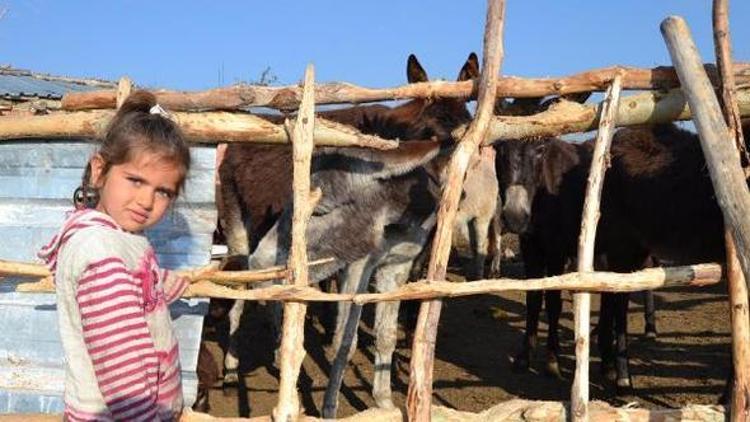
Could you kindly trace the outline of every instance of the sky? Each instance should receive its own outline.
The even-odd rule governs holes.
[[[126,75],[141,87],[199,90],[258,80],[267,67],[276,78],[274,86],[298,83],[308,62],[315,64],[317,82],[345,81],[368,87],[388,87],[406,84],[406,57],[414,52],[432,79],[454,79],[471,50],[481,54],[487,2],[470,0],[396,1],[387,0],[245,1],[120,1],[0,0],[0,64],[57,75],[115,80]],[[660,22],[669,15],[682,15],[690,27],[704,62],[714,62],[710,0],[613,0],[594,1],[572,0],[507,0],[502,74],[527,77],[557,77],[614,64],[647,67],[670,64],[669,56],[659,29]],[[750,1],[730,1],[730,23],[734,60],[750,61]]]

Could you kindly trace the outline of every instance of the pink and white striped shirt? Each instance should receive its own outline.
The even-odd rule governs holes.
[[[167,305],[178,298],[187,286],[187,281],[159,267],[153,250],[145,236],[125,232],[107,215],[92,209],[73,212],[59,232],[39,254],[48,264],[54,275],[57,295],[59,327],[66,361],[65,400],[65,418],[72,421],[105,421],[122,420],[135,421],[174,420],[180,415],[183,403],[178,348]]]

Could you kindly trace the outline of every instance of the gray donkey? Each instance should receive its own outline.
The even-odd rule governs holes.
[[[308,254],[311,259],[333,256],[337,262],[311,269],[311,280],[318,281],[340,271],[344,291],[365,291],[374,272],[377,290],[392,290],[406,281],[415,258],[423,248],[434,225],[435,198],[439,193],[439,172],[431,160],[437,153],[439,143],[452,143],[451,131],[471,118],[463,101],[454,99],[434,100],[414,100],[394,108],[379,106],[358,107],[321,113],[325,117],[355,126],[365,133],[373,133],[388,138],[421,140],[437,139],[431,142],[407,143],[397,151],[387,152],[327,148],[316,150],[313,162],[313,185],[323,189],[323,197],[314,212],[308,230]],[[255,268],[285,263],[288,246],[288,210],[284,211],[289,198],[291,159],[289,149],[263,146],[230,145],[220,171],[222,186],[222,221],[231,251],[242,253],[255,249],[248,266]],[[376,306],[376,371],[373,394],[379,407],[391,407],[390,376],[391,356],[395,348],[398,303],[383,303]],[[336,397],[346,363],[356,344],[356,329],[361,307],[340,303],[334,344],[338,350],[326,396],[325,415],[335,414]],[[225,361],[225,383],[237,382],[236,333],[244,303],[238,301],[230,313],[230,344]],[[410,56],[407,69],[410,82],[427,81],[426,74],[414,56]],[[472,53],[460,73],[458,80],[466,80],[477,76],[477,58]],[[488,186],[491,204],[495,204],[497,189],[496,183]],[[487,166],[476,166],[484,171]]]

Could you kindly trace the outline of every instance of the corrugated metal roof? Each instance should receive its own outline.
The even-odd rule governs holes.
[[[66,92],[78,92],[109,88],[113,88],[117,85],[113,82],[93,80],[68,78],[37,74],[27,71],[5,68],[0,68],[0,97],[11,98],[31,97],[53,99],[60,99]]]

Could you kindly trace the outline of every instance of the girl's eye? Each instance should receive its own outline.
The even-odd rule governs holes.
[[[142,185],[143,181],[141,179],[134,177],[128,177],[127,180],[131,182],[134,186],[138,187]]]
[[[166,190],[159,189],[156,191],[157,195],[158,195],[163,198],[168,200],[172,200],[174,197],[174,193],[171,192]]]

